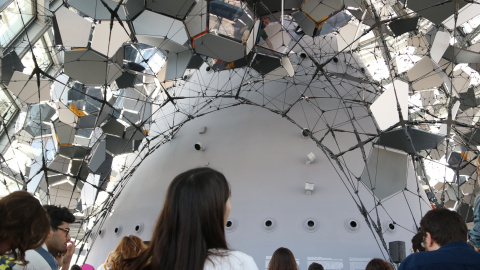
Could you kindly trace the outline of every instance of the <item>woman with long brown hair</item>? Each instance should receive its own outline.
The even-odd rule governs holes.
[[[280,247],[273,254],[268,266],[268,270],[298,270],[298,267],[295,258],[293,254],[288,248]]]
[[[152,238],[148,248],[136,258],[129,261],[129,266],[122,269],[153,270],[202,270],[219,269],[226,270],[249,269],[254,270],[258,269],[251,257],[242,252],[229,250],[226,243],[224,227],[228,218],[231,208],[230,199],[230,189],[228,183],[223,174],[208,167],[191,169],[175,177],[168,188],[162,211],[155,226]]]
[[[114,251],[110,253],[108,258],[110,262],[110,270],[118,270],[129,264],[124,260],[136,257],[147,248],[142,239],[136,236],[131,235],[129,236],[124,236],[120,241]]]
[[[23,265],[27,263],[25,256],[25,252],[30,249],[34,249],[40,247],[45,241],[50,232],[50,222],[46,212],[39,201],[31,194],[25,191],[16,191],[0,199],[0,255],[8,254],[14,260],[20,261]]]

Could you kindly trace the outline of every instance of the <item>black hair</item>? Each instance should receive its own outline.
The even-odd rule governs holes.
[[[56,230],[63,222],[70,223],[76,222],[75,221],[75,217],[66,207],[62,207],[51,205],[45,205],[44,208],[46,211],[50,219],[50,224],[52,228]]]
[[[421,252],[425,251],[425,249],[422,245],[423,241],[423,235],[421,231],[419,231],[411,240],[412,244],[412,248],[414,252],[417,252],[417,249],[420,253]]]
[[[324,268],[321,264],[314,262],[308,267],[308,270],[324,270]]]
[[[424,238],[427,232],[430,233],[431,237],[438,245],[442,246],[450,242],[457,241],[461,241],[466,242],[468,230],[465,222],[461,216],[457,212],[451,211],[445,208],[437,208],[427,212],[420,222],[421,231]]]

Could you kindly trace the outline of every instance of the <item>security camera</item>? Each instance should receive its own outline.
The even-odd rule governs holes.
[[[200,142],[196,142],[194,146],[197,151],[204,151],[205,149]]]

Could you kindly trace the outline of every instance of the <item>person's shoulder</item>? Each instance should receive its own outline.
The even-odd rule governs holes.
[[[240,258],[252,258],[252,257],[245,253],[241,251],[233,250],[229,250],[228,253],[232,256],[234,256]]]
[[[408,255],[400,264],[399,270],[418,269],[419,269],[419,267],[429,263],[428,262],[431,260],[431,255],[435,255],[433,253],[423,252],[419,252]]]
[[[50,269],[50,267],[43,257],[36,251],[36,250],[32,249],[31,250],[27,250],[25,253],[25,260],[29,262],[28,264],[24,265],[17,264],[11,269],[16,270],[27,270],[46,269]]]
[[[231,250],[211,250],[213,256],[209,256],[209,260],[206,261],[206,265],[210,266],[209,261],[212,263],[213,269],[226,269],[257,270],[258,268],[255,263],[252,257],[243,252],[239,251]],[[203,269],[210,269],[208,266]]]

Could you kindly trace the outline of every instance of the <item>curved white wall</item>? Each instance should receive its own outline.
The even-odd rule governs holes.
[[[113,215],[107,219],[103,227],[106,232],[103,238],[98,237],[86,262],[96,266],[101,264],[123,235],[135,234],[134,227],[142,222],[146,227],[140,237],[145,240],[149,240],[158,214],[161,209],[166,188],[175,175],[190,168],[207,165],[223,172],[231,184],[232,192],[231,202],[233,206],[230,217],[237,222],[236,230],[227,233],[228,242],[232,249],[239,249],[253,256],[260,270],[265,268],[266,256],[270,256],[280,246],[289,247],[299,261],[301,269],[307,269],[308,262],[317,259],[326,265],[329,257],[331,263],[346,269],[364,269],[365,263],[360,258],[384,257],[386,254],[362,216],[352,197],[352,189],[347,189],[329,160],[310,138],[304,138],[299,128],[280,116],[258,107],[243,105],[219,111],[188,122],[169,143],[161,147],[143,161],[116,202]],[[419,196],[399,194],[383,202],[378,214],[384,227],[392,219],[399,223],[392,232],[383,229],[386,242],[400,240],[405,241],[408,249],[414,225],[429,206],[419,204]],[[370,193],[359,183],[359,195],[362,202],[375,219],[377,215],[373,206],[374,200]],[[359,177],[364,165],[364,160],[350,160],[348,165]],[[318,222],[318,230],[310,232],[304,229],[304,223],[310,217]],[[268,233],[262,225],[268,217],[276,221],[276,229]],[[344,226],[352,219],[359,222],[359,231],[352,233]],[[416,190],[416,181],[412,169],[408,169],[408,188]],[[315,183],[314,194],[306,195],[304,191],[305,182]],[[306,155],[312,151],[317,158],[311,166],[306,165]],[[206,151],[196,151],[193,144],[198,141],[205,145]],[[124,228],[121,235],[116,237],[113,229],[120,225]],[[204,125],[208,128],[205,134],[198,134]],[[409,202],[410,210],[405,203],[405,199]]]

